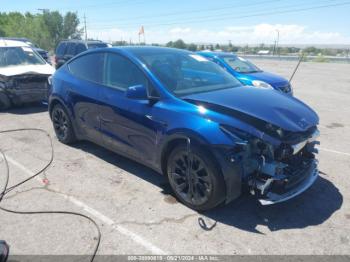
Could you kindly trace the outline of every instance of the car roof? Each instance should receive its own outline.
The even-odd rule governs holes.
[[[190,51],[182,49],[171,48],[167,47],[151,46],[113,46],[111,47],[106,47],[102,48],[90,49],[77,55],[75,58],[77,58],[86,54],[93,53],[97,53],[106,51],[110,52],[121,53],[127,54],[137,58],[138,54],[143,53],[147,53],[151,55],[153,54],[157,54],[157,52],[165,51],[170,52],[177,53],[181,52],[182,53],[190,53],[188,54],[195,53]]]
[[[112,49],[119,50],[123,50],[127,51],[131,53],[136,53],[139,51],[145,51],[151,53],[159,51],[178,52],[187,52],[192,53],[192,52],[187,50],[174,48],[165,47],[155,46],[113,46],[109,48],[109,50]]]
[[[27,43],[20,41],[4,39],[5,38],[0,38],[0,47],[30,47]]]
[[[196,53],[200,54],[204,56],[211,57],[219,56],[217,57],[226,56],[232,56],[236,57],[237,55],[233,53],[227,52],[223,52],[207,51],[201,51]]]
[[[84,41],[86,40],[73,39],[69,39],[67,40],[63,40],[59,43],[67,42],[78,43],[88,43],[86,44],[95,43],[103,43],[108,44],[104,42],[99,40],[90,40]]]

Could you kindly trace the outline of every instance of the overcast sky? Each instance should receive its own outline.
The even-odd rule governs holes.
[[[154,42],[163,43],[181,38],[187,42],[204,43],[227,43],[231,40],[233,44],[257,44],[261,43],[272,44],[279,32],[281,44],[350,44],[350,0],[244,0],[239,1],[235,0],[126,0],[79,0],[71,1],[67,0],[55,1],[34,0],[28,1],[0,0],[1,11],[39,12],[38,8],[62,11],[77,11],[82,23],[85,14],[87,19],[88,37],[109,41],[122,40],[137,42],[139,29],[143,24],[145,31],[146,43]]]

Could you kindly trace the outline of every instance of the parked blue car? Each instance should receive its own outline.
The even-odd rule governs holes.
[[[253,86],[263,88],[272,88],[287,94],[293,95],[292,88],[288,80],[282,77],[272,73],[266,72],[260,69],[255,65],[249,61],[243,58],[238,56],[231,53],[202,51],[197,53],[216,63],[225,69],[239,80],[245,85]]]
[[[150,167],[167,176],[176,197],[186,205],[197,210],[205,210],[213,208],[223,202],[227,203],[241,195],[242,188],[246,187],[259,198],[262,204],[273,204],[292,198],[309,188],[318,177],[317,164],[315,157],[319,118],[312,109],[297,99],[272,90],[253,87],[247,88],[225,70],[216,64],[195,53],[182,50],[156,47],[122,47],[97,49],[81,53],[57,70],[52,79],[49,100],[49,111],[57,138],[62,142],[68,144],[78,140],[89,140]]]

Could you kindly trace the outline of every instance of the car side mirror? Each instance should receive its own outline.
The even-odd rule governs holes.
[[[148,98],[147,89],[144,85],[140,84],[141,85],[136,85],[128,87],[125,94],[127,98],[131,99],[140,100],[147,100]]]
[[[128,87],[125,94],[127,98],[137,100],[149,100],[149,103],[152,105],[159,101],[160,98],[157,96],[155,96],[148,94],[147,87],[143,86],[145,85],[139,84],[141,85],[136,85]]]

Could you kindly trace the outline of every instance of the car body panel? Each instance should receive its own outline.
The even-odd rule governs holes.
[[[243,84],[248,86],[252,86],[254,80],[257,80],[265,82],[271,85],[275,89],[291,95],[292,91],[290,88],[290,84],[288,80],[278,75],[271,73],[263,71],[256,72],[250,73],[242,73],[235,70],[221,57],[226,56],[231,56],[236,58],[239,57],[231,53],[217,52],[199,52],[197,53],[213,61],[218,64],[224,68],[243,83]],[[240,58],[238,58],[244,60],[246,59]]]
[[[158,127],[156,122],[151,119],[152,113],[155,108],[151,106],[147,100],[131,100],[125,97],[124,92],[107,87],[102,87],[100,90],[100,107],[101,133],[103,142],[106,146],[110,146],[118,150],[151,163],[155,162],[156,139]]]
[[[52,66],[48,64],[43,64],[45,65],[28,65],[14,66],[4,67],[0,67],[0,75],[7,76],[12,76],[26,74],[35,74],[52,75],[55,71],[55,70]]]
[[[226,108],[244,113],[271,123],[284,129],[290,131],[298,132],[307,130],[309,128],[318,124],[318,117],[314,111],[299,100],[287,97],[279,92],[274,92],[273,90],[256,88],[255,87],[249,88],[239,87],[235,88],[215,91],[209,95],[205,93],[186,96],[185,99],[195,100],[222,106]],[[259,100],[259,103],[255,102]]]
[[[76,128],[81,137],[85,137],[96,142],[101,142],[100,135],[99,102],[95,99],[98,97],[98,85],[89,81],[82,79],[80,79],[73,77],[68,78],[68,79],[60,81],[60,83],[55,82],[58,78],[53,78],[53,85],[60,86],[61,90],[58,94],[60,94],[61,100],[65,101],[65,105],[71,114],[75,121]],[[57,73],[65,76],[69,75],[69,70],[67,66],[63,66],[65,67]],[[84,92],[80,92],[82,88],[84,88]]]

